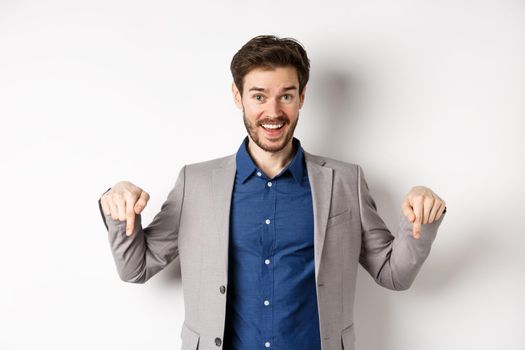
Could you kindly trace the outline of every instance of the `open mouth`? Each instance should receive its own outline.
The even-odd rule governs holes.
[[[279,123],[281,124],[263,124],[261,125],[263,129],[270,131],[278,130],[282,128],[284,125],[284,123]]]

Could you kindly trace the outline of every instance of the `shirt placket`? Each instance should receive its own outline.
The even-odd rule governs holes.
[[[275,222],[276,194],[274,188],[275,184],[275,180],[270,180],[261,173],[261,180],[265,182],[264,189],[265,217],[263,225],[262,254],[261,259],[262,275],[262,293],[260,302],[262,310],[262,331],[263,341],[262,348],[267,349],[275,348],[273,329],[273,315],[274,277],[273,273],[274,269],[274,254],[273,250],[274,246],[276,230]]]

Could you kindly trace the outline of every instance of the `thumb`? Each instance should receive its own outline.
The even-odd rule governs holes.
[[[409,202],[407,199],[405,199],[402,204],[402,209],[403,213],[411,223],[412,222],[415,220],[415,215]]]

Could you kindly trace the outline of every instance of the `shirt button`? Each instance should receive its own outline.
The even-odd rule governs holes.
[[[258,175],[256,176],[261,176],[262,174],[262,173],[258,171],[256,174]]]
[[[220,293],[223,294],[225,293],[226,289],[224,285],[221,285],[220,288]]]
[[[265,222],[266,224],[270,224],[271,223],[270,219],[266,219]]]
[[[268,182],[267,184],[269,188],[270,187],[272,186],[272,182]]]
[[[264,342],[266,343],[264,344],[266,348],[269,348],[271,344],[269,343],[271,342],[266,341],[268,342]]]
[[[221,346],[222,342],[220,338],[216,337],[218,338],[215,338],[215,345],[217,346]]]
[[[264,263],[267,265],[270,264],[270,260],[269,259],[265,259]]]
[[[267,300],[264,300],[264,305],[267,306],[271,303]]]

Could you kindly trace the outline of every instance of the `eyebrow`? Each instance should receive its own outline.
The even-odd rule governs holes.
[[[267,89],[262,88],[258,87],[253,87],[248,90],[250,91],[254,91],[267,92]],[[284,91],[297,90],[297,87],[294,85],[292,85],[290,86],[285,87],[281,90]]]

